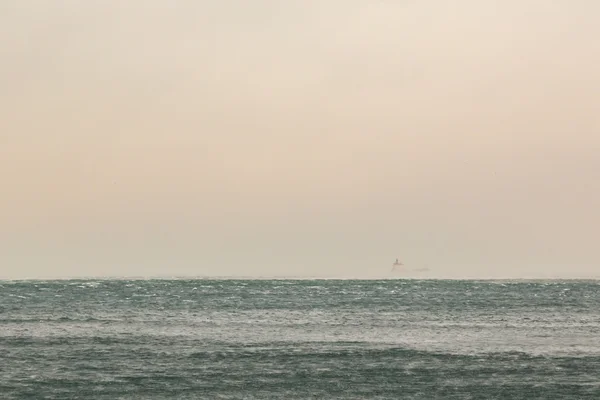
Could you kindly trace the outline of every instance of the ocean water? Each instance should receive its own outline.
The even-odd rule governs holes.
[[[600,399],[600,281],[295,280],[70,280],[66,281],[0,281],[0,399],[453,399]]]

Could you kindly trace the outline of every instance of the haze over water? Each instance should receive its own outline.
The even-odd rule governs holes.
[[[600,260],[596,242],[600,234],[600,113],[600,52],[599,3],[594,1],[540,0],[489,2],[465,0],[459,2],[338,0],[318,1],[86,1],[5,1],[0,10],[0,278],[104,276],[384,276],[397,256],[407,265],[431,268],[435,277],[596,277]]]
[[[49,1],[0,1],[0,398],[5,399],[216,399],[399,399],[600,399],[600,281],[577,278],[600,278],[600,112],[600,2],[589,0],[422,1],[350,0],[243,0]],[[390,272],[397,257],[405,267]]]

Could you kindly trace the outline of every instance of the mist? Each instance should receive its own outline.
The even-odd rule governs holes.
[[[103,276],[296,276],[359,277],[387,276],[396,257],[408,266],[429,268],[431,277],[517,278],[599,277],[598,238],[600,234],[600,81],[599,2],[583,1],[438,2],[342,0],[314,1],[91,1],[65,1],[6,1],[0,9],[0,278]]]

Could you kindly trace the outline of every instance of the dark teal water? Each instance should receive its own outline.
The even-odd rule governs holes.
[[[0,281],[0,399],[397,399],[600,399],[600,281],[517,282],[384,280],[380,281],[302,280],[169,280],[133,281],[111,280],[103,281]]]

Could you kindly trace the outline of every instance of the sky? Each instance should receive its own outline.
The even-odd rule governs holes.
[[[352,277],[387,276],[396,257],[411,267],[428,268],[432,277],[518,278],[523,277],[600,277],[600,24],[600,2],[593,0],[418,1],[392,0],[171,0],[120,1],[116,0],[24,0],[0,2],[0,279],[96,276],[307,276]]]

